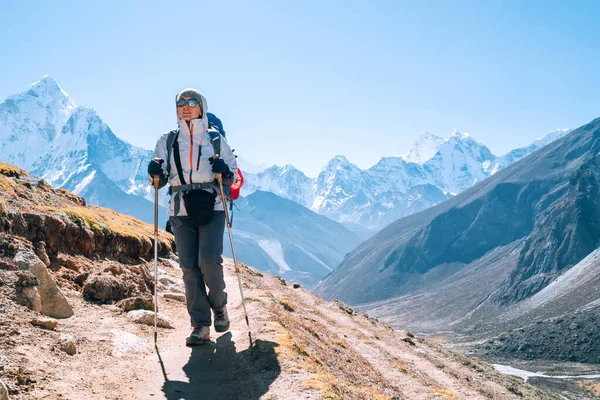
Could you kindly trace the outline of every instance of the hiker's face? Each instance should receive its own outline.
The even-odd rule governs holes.
[[[201,108],[201,104],[199,104],[195,107],[190,107],[188,103],[185,103],[182,107],[178,107],[177,110],[179,118],[187,122],[200,117],[202,111]],[[192,99],[188,95],[181,98],[187,100]]]

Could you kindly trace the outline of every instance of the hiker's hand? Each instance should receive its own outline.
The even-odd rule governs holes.
[[[225,177],[231,175],[231,172],[229,168],[223,159],[219,158],[213,159],[212,157],[209,161],[212,166],[212,172],[221,174]]]
[[[154,176],[163,176],[164,172],[162,168],[160,163],[156,160],[152,160],[148,165],[148,169],[147,170],[149,175]]]

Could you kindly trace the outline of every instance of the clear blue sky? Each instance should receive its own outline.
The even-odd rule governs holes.
[[[374,164],[381,157],[405,153],[420,133],[428,130],[446,138],[454,128],[468,132],[498,155],[524,145],[556,128],[576,127],[600,116],[600,1],[338,1],[164,2],[142,1],[57,1],[5,1],[0,4],[0,101],[49,73],[78,104],[94,108],[118,136],[138,146],[152,149],[160,133],[174,127],[174,94],[183,87],[196,87],[208,97],[209,109],[223,119],[230,142],[239,155],[256,163],[293,164],[313,177],[333,155],[342,154],[364,169]]]

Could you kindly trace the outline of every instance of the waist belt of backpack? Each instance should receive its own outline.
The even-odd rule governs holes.
[[[175,194],[178,192],[184,192],[192,190],[201,190],[210,189],[214,191],[217,196],[219,193],[219,188],[212,182],[193,183],[187,184],[186,183],[183,172],[180,155],[178,141],[178,132],[173,141],[173,155],[181,185],[175,186],[171,186],[172,201],[174,201],[174,214],[176,217],[179,213],[180,209],[181,196]]]

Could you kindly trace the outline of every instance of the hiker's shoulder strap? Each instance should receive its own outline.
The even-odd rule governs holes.
[[[220,155],[221,149],[221,143],[222,137],[217,129],[210,128],[206,130],[209,135],[210,139],[214,152],[215,155]]]
[[[170,168],[171,166],[170,162],[173,146],[173,144],[178,135],[178,130],[172,130],[168,133],[166,143],[166,164],[167,174],[170,175]]]
[[[179,146],[177,138],[179,132],[177,131],[172,142],[171,148],[173,155],[176,167],[180,182],[181,185],[185,185],[186,183],[184,178],[180,155]],[[169,155],[170,157],[171,152],[170,150]]]

